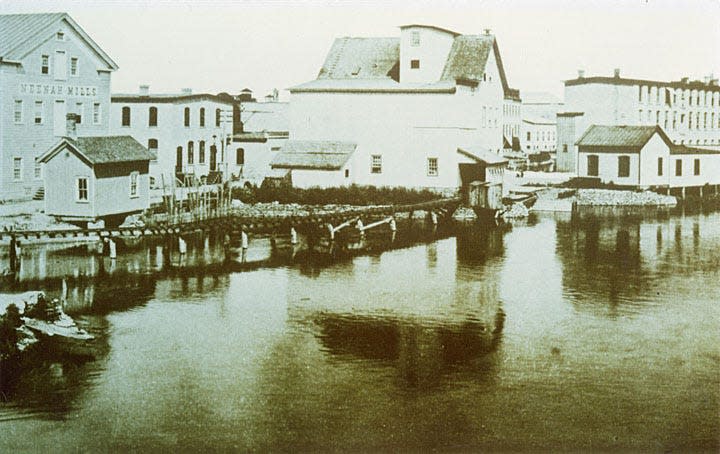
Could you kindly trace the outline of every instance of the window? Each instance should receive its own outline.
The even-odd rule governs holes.
[[[76,102],[76,106],[75,113],[77,114],[76,123],[76,124],[80,124],[82,123],[82,119],[84,115],[84,104],[81,102]]]
[[[200,127],[205,127],[205,108],[200,108],[199,113],[199,123]]]
[[[130,182],[129,193],[130,197],[138,197],[138,179],[139,173],[136,171],[130,173],[129,178],[130,176]]]
[[[204,164],[205,162],[205,141],[200,141],[199,144],[199,162],[200,164]]]
[[[419,46],[420,44],[420,35],[419,31],[412,31],[412,46],[415,47]]]
[[[152,138],[148,140],[148,149],[152,151],[156,151],[158,148],[158,140]]]
[[[531,139],[531,132],[528,131],[527,134],[527,141],[530,141]]]
[[[563,144],[563,149],[561,150],[565,153],[569,152],[568,151],[568,146],[567,144]]]
[[[678,176],[682,176],[682,160],[680,159],[676,159],[675,164],[675,175]]]
[[[156,181],[155,177],[151,176],[149,176],[149,185],[151,189],[157,188],[156,187]]]
[[[44,110],[43,101],[36,101],[35,104],[34,123],[37,124],[43,124],[43,116]]]
[[[641,124],[643,121],[643,111],[641,108],[639,111],[639,115],[638,119]]]
[[[158,112],[157,107],[150,107],[149,110],[149,115],[148,126],[152,127],[157,126],[157,124]]]
[[[42,58],[41,69],[41,74],[49,74],[49,56],[47,55],[42,55],[41,60]]]
[[[82,202],[88,201],[88,178],[84,177],[80,177],[76,179],[77,183],[77,192],[76,197],[77,195],[76,201]]]
[[[428,158],[427,163],[427,172],[428,176],[438,176],[438,159],[436,158]]]
[[[221,121],[221,111],[218,107],[215,111],[215,125],[216,127],[220,127]]]
[[[190,141],[188,142],[187,153],[187,160],[188,164],[193,164],[194,162],[194,142]]]
[[[34,169],[34,178],[37,180],[42,179],[42,164],[38,158],[35,158]]]
[[[372,155],[371,158],[371,173],[375,174],[379,174],[382,173],[382,156],[380,155]]]
[[[694,175],[696,176],[700,175],[700,159],[696,158],[695,160],[694,158]]]
[[[131,112],[129,107],[125,106],[126,107],[122,107],[122,117],[121,122],[122,126],[129,127],[130,125],[130,120]]]
[[[101,120],[101,107],[100,103],[94,103],[93,106],[93,124],[97,125],[100,124]]]
[[[244,150],[243,148],[240,148],[236,149],[236,164],[239,165],[243,165],[244,163]]]
[[[14,105],[14,122],[15,124],[19,124],[23,122],[23,101],[21,100],[15,100]]]
[[[588,176],[598,176],[599,174],[599,167],[598,156],[596,155],[589,155],[587,158],[587,172]]]
[[[419,69],[420,67],[420,60],[414,59],[410,61],[410,68],[413,69]]]
[[[56,40],[59,41],[64,41],[64,33],[62,32],[57,32],[56,35]]]
[[[189,127],[190,125],[190,108],[188,107],[187,106],[184,110],[184,125],[185,127]]]
[[[345,169],[344,173],[345,177],[345,178],[349,178],[349,169]]]
[[[630,156],[618,156],[618,177],[630,177]]]
[[[78,75],[78,58],[76,57],[72,57],[71,60],[70,69],[70,73],[73,77]]]
[[[643,86],[639,86],[638,99],[639,102],[642,102],[643,98]]]
[[[663,159],[662,157],[658,157],[657,166],[657,174],[658,176],[662,176],[663,174]]]
[[[13,162],[13,180],[16,181],[21,181],[22,179],[22,158],[20,157],[14,157]]]

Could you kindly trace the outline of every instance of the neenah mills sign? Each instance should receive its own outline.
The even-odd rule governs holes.
[[[97,96],[97,86],[77,86],[57,84],[20,84],[20,93],[23,94],[46,95],[53,96],[78,96],[93,97]]]

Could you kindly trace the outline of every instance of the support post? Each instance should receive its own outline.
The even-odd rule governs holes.
[[[10,272],[15,272],[18,270],[19,266],[17,252],[17,241],[15,236],[11,236],[9,246],[9,264]]]

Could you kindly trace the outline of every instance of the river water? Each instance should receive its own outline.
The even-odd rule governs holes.
[[[463,224],[436,240],[334,261],[300,260],[228,273],[120,274],[103,284],[70,289],[72,315],[97,336],[91,357],[40,355],[5,377],[0,402],[0,451],[213,450],[266,451],[472,449],[515,450],[635,449],[656,451],[697,449],[718,450],[720,440],[720,213],[684,215],[655,210],[639,214],[627,212],[534,216],[505,230]]]

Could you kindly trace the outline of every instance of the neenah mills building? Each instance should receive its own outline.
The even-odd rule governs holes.
[[[79,136],[107,135],[111,73],[119,67],[82,29],[67,13],[0,15],[0,199],[21,199],[30,197],[43,186],[42,167],[37,159],[66,134],[66,114],[75,113],[81,118],[76,128]]]

